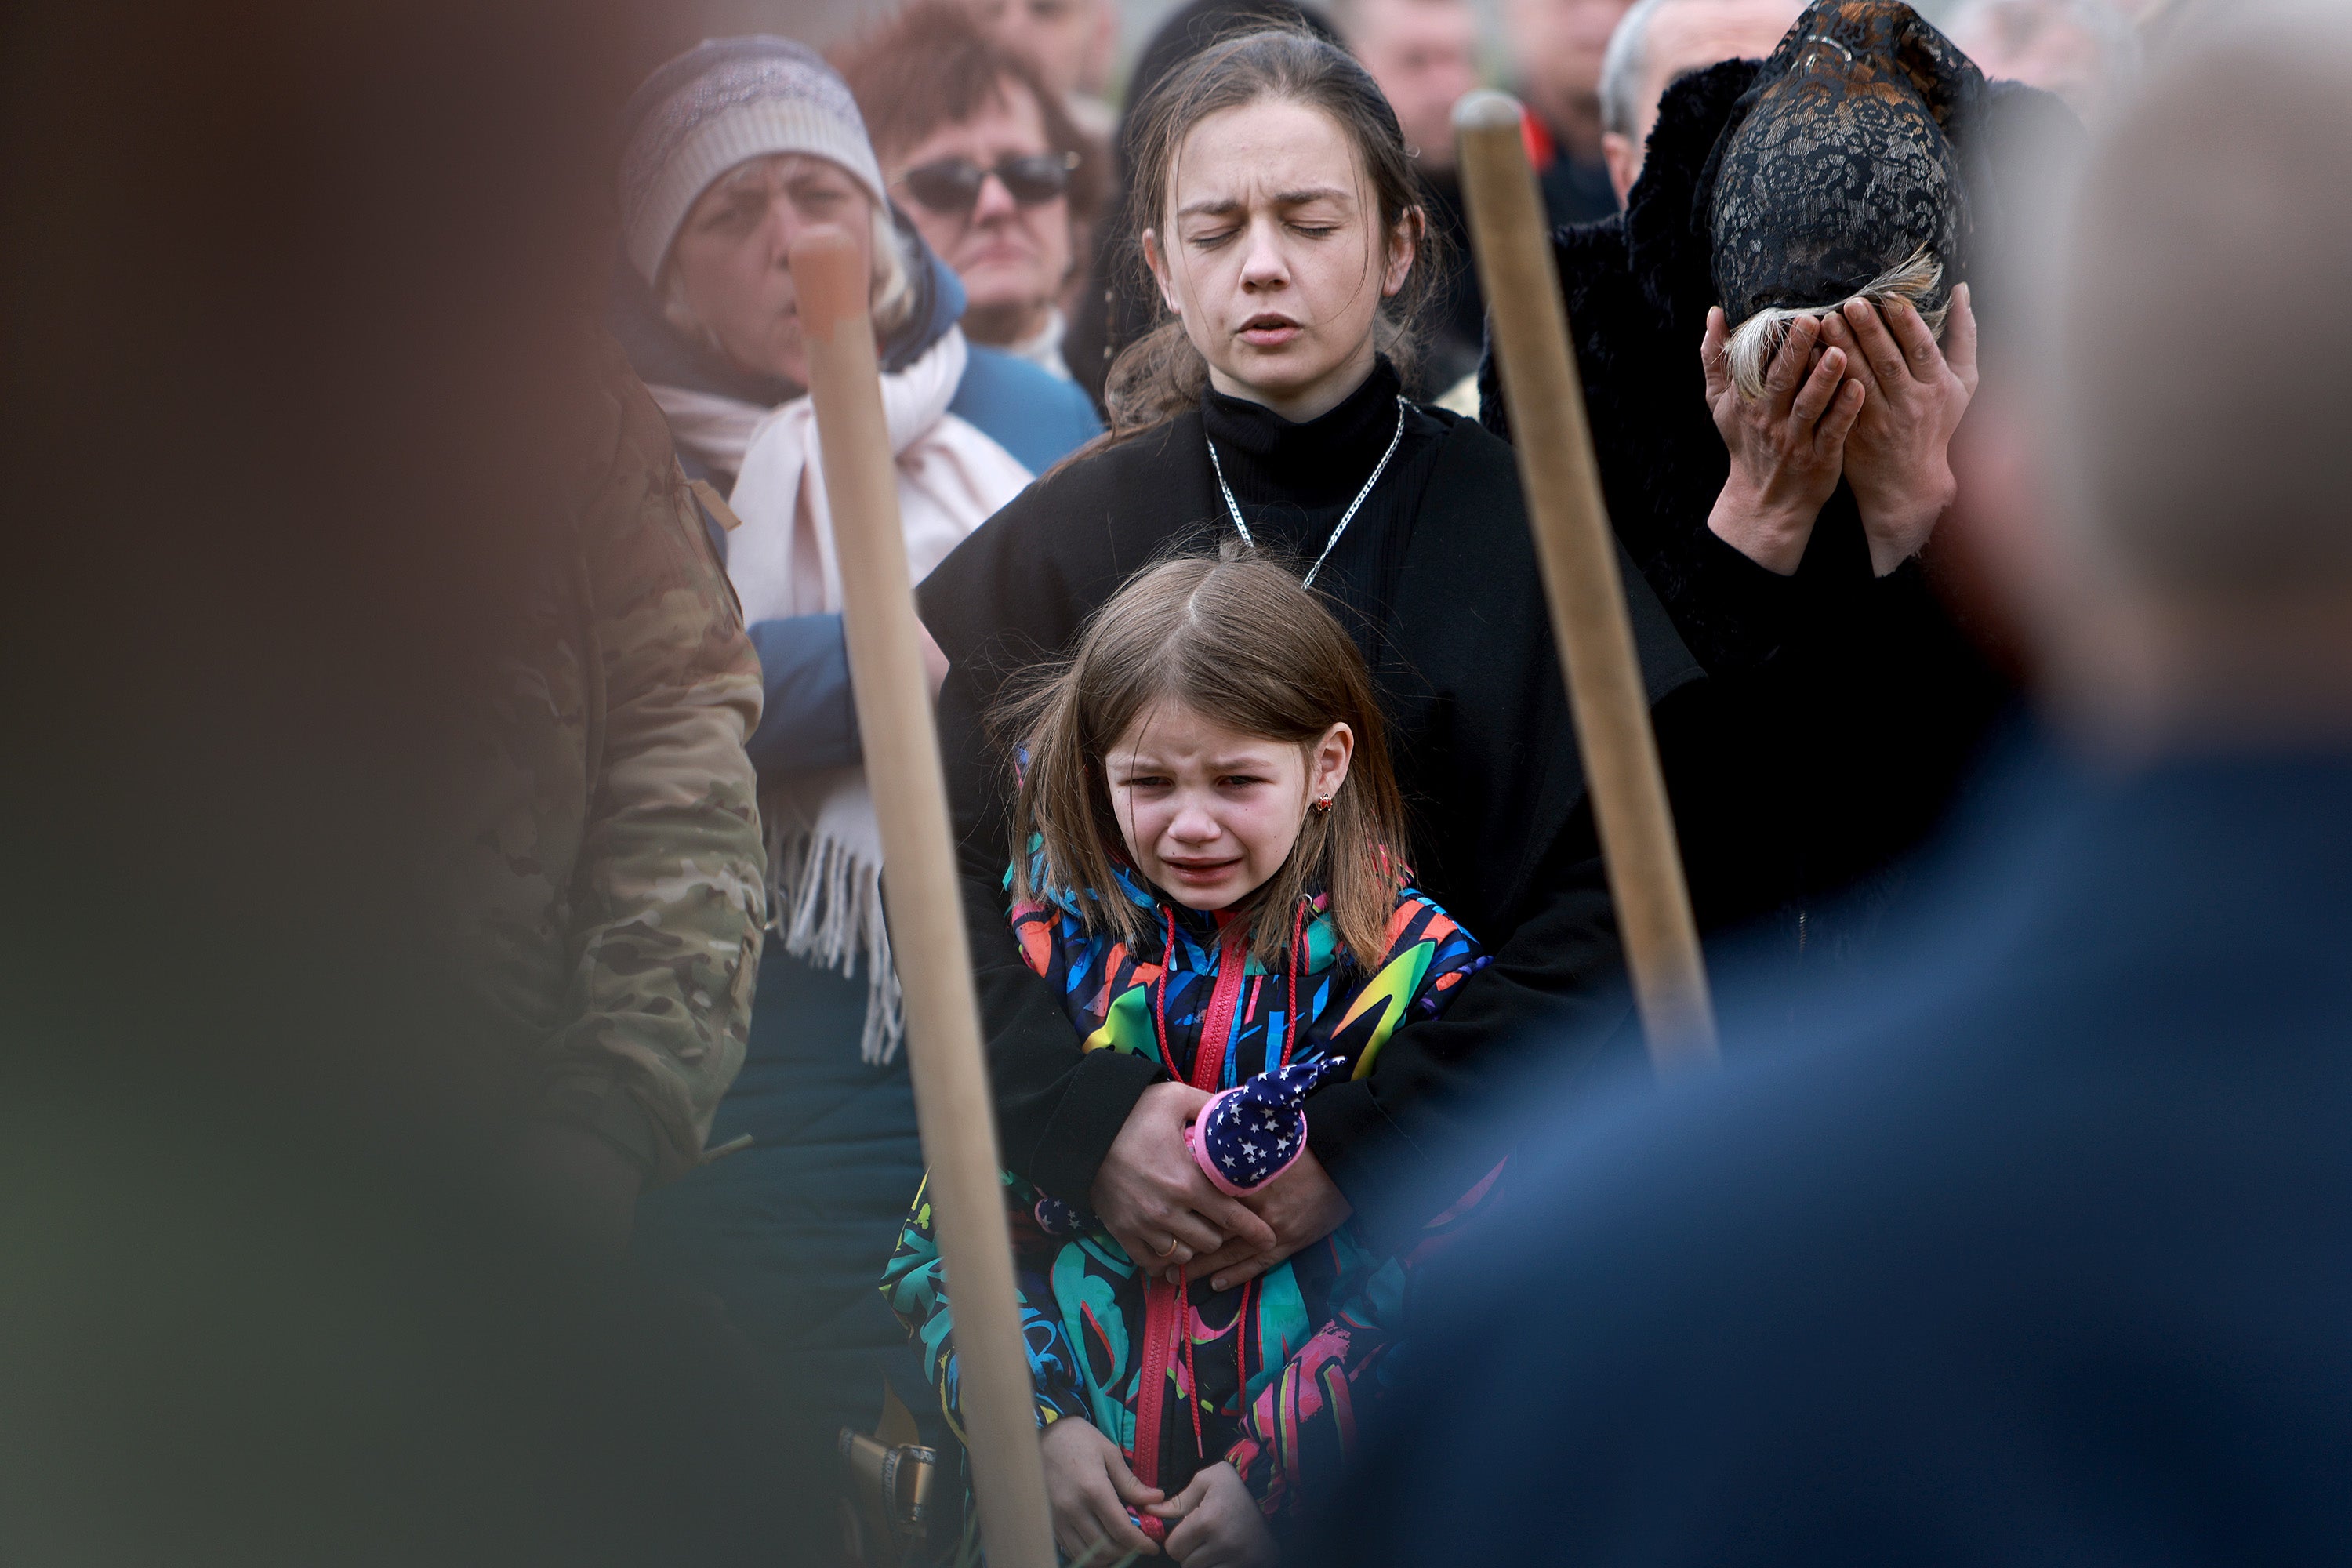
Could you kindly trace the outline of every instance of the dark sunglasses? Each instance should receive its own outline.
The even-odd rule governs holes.
[[[1076,152],[1011,156],[1000,160],[992,169],[985,169],[962,157],[944,159],[907,170],[898,182],[922,205],[939,214],[969,216],[976,205],[985,179],[993,173],[1019,205],[1033,206],[1052,201],[1066,194],[1072,172],[1080,160]]]

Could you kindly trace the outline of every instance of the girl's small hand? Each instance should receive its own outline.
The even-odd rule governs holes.
[[[1056,1546],[1065,1559],[1108,1563],[1131,1554],[1158,1555],[1160,1548],[1136,1526],[1128,1510],[1159,1506],[1164,1495],[1160,1489],[1145,1486],[1134,1476],[1118,1446],[1086,1420],[1066,1416],[1046,1426],[1040,1436],[1046,1486]]]
[[[1172,1524],[1166,1542],[1168,1553],[1186,1568],[1271,1568],[1280,1561],[1280,1550],[1255,1499],[1230,1463],[1221,1462],[1201,1469],[1177,1497],[1152,1506],[1149,1511]]]

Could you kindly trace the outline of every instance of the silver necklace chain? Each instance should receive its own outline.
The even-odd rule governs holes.
[[[1399,415],[1397,425],[1386,451],[1327,540],[1324,548],[1302,580],[1302,585],[1311,588],[1323,565],[1375,486],[1401,444],[1409,402],[1402,394],[1398,396]],[[1253,548],[1256,545],[1224,476],[1214,441],[1204,433],[1204,439],[1228,512],[1244,542]]]

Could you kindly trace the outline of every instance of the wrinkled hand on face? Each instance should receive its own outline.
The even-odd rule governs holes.
[[[1843,475],[1854,491],[1877,574],[1885,576],[1922,548],[1958,492],[1949,462],[1949,446],[1978,386],[1977,334],[1969,287],[1955,289],[1942,346],[1916,307],[1898,298],[1877,309],[1864,300],[1852,300],[1822,320],[1822,342],[1847,353],[1849,381],[1864,388],[1864,405],[1845,445]]]
[[[1724,310],[1710,309],[1702,346],[1706,395],[1717,427],[1730,455],[1729,473],[1708,520],[1708,529],[1757,563],[1781,575],[1792,574],[1801,563],[1820,510],[1833,492],[1843,470],[1846,440],[1865,398],[1862,388],[1844,378],[1849,356],[1834,347],[1818,353],[1820,325],[1810,317],[1793,321],[1768,370],[1762,397],[1750,400],[1738,393],[1726,360],[1730,333]]]

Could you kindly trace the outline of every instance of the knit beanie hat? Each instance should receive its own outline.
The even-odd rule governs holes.
[[[1297,1162],[1307,1147],[1307,1121],[1302,1102],[1308,1094],[1346,1067],[1343,1059],[1328,1058],[1289,1065],[1261,1073],[1213,1098],[1186,1130],[1185,1137],[1202,1168],[1219,1190],[1236,1196],[1262,1186]]]
[[[879,209],[887,205],[881,172],[855,100],[844,80],[813,49],[782,37],[759,36],[707,41],[657,68],[633,96],[622,114],[618,185],[623,246],[633,267],[650,285],[692,203],[719,174],[750,159],[790,152],[822,157],[840,166],[866,187]]]
[[[1811,313],[1864,293],[1900,292],[1936,324],[1959,276],[1963,242],[1971,226],[1964,159],[1986,89],[1977,66],[1900,0],[1815,0],[1788,33],[1738,103],[1716,143],[1696,196],[1711,209],[1693,216],[1709,229],[1716,297],[1735,329],[1763,312]]]

